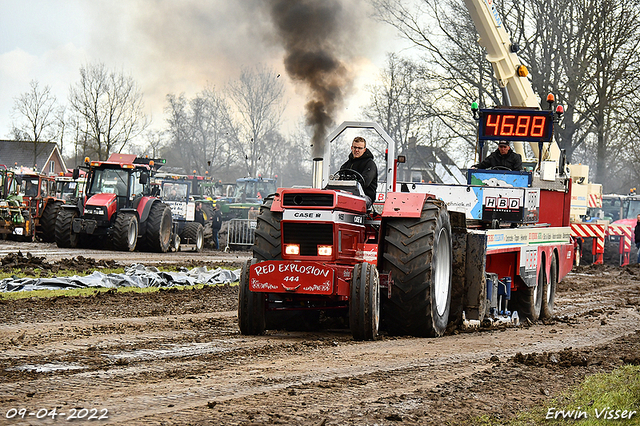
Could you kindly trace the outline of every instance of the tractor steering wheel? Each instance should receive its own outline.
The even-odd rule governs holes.
[[[351,169],[341,169],[336,172],[332,177],[332,179],[337,180],[355,180],[360,183],[364,191],[365,186],[365,182],[364,178],[360,173],[355,170]]]

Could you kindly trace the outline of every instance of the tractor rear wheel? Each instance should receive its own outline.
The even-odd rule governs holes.
[[[276,212],[271,212],[270,208],[273,202],[273,197],[271,196],[266,198],[263,204],[260,208],[260,212],[257,218],[257,223],[255,231],[255,240],[253,248],[253,256],[260,261],[267,260],[282,260],[281,249],[281,225],[282,213]]]
[[[238,319],[240,330],[243,335],[260,335],[264,333],[266,325],[265,317],[266,307],[265,293],[253,292],[249,289],[249,279],[250,267],[258,261],[254,258],[246,261],[242,268],[239,285]]]
[[[547,279],[544,267],[544,263],[541,263],[539,272],[538,273],[538,281],[536,286],[532,287],[525,286],[525,287],[517,290],[512,296],[515,295],[515,302],[518,313],[521,319],[527,319],[533,322],[537,321],[540,317],[545,292],[544,290],[547,284]]]
[[[349,307],[349,323],[354,340],[374,340],[377,338],[379,329],[380,309],[379,275],[377,269],[372,265],[366,262],[354,265],[353,275],[350,292]]]
[[[163,203],[155,201],[150,210],[143,237],[143,245],[146,251],[166,253],[169,250],[171,239],[172,217],[170,207]]]
[[[73,221],[78,215],[78,211],[74,209],[61,209],[57,216],[55,230],[55,241],[58,247],[63,248],[75,248],[78,246],[79,234],[74,233],[72,227]]]
[[[548,319],[552,318],[553,314],[555,295],[558,279],[558,266],[555,253],[551,256],[550,265],[550,273],[544,288],[540,319]]]
[[[446,206],[443,202],[429,199],[424,202],[420,218],[405,218],[393,219],[386,222],[384,249],[382,256],[382,270],[390,272],[393,280],[393,286],[390,299],[383,299],[383,320],[389,331],[395,334],[406,334],[420,337],[429,336],[433,337],[440,336],[446,331],[451,303],[452,251],[451,226]]]
[[[198,222],[187,222],[180,236],[180,240],[181,244],[191,244],[195,245],[195,252],[201,252],[204,245],[204,227]]]
[[[39,232],[40,236],[44,242],[51,242],[55,241],[55,234],[56,222],[58,214],[61,210],[62,202],[56,201],[49,201],[43,212],[39,222]]]
[[[110,230],[110,242],[114,250],[121,251],[134,251],[137,243],[138,233],[138,221],[136,215],[129,213],[119,213],[117,216],[114,224]]]

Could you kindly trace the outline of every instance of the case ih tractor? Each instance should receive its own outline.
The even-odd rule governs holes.
[[[566,176],[554,176],[554,182],[544,181],[530,172],[476,171],[470,185],[434,185],[425,193],[394,192],[397,185],[393,141],[378,124],[345,122],[330,135],[323,159],[331,158],[329,144],[348,128],[374,129],[388,144],[385,189],[372,209],[368,211],[362,190],[361,178],[355,171],[341,171],[328,180],[328,162],[314,160],[314,189],[282,188],[265,200],[258,217],[253,257],[243,267],[240,280],[238,316],[241,333],[249,335],[262,334],[266,329],[293,328],[305,322],[317,322],[321,312],[347,317],[353,338],[363,340],[376,339],[381,322],[392,334],[423,336],[441,336],[450,320],[470,324],[486,320],[518,323],[519,315],[532,321],[552,315],[556,284],[571,270],[575,247],[569,229],[570,181]],[[505,184],[515,177],[524,183],[519,187]],[[482,120],[489,112],[481,111]]]
[[[22,169],[17,175],[22,179],[21,190],[23,197],[23,201],[29,208],[35,224],[35,230],[36,234],[43,242],[51,242],[55,241],[55,228],[57,216],[64,201],[56,197],[56,185],[55,178],[44,175],[36,172]]]
[[[140,164],[146,161],[127,154],[112,154],[107,161],[91,161],[87,158],[83,167],[88,172],[85,191],[75,204],[63,205],[56,222],[55,239],[59,247],[67,248],[80,246],[90,248],[106,247],[115,250],[124,251],[143,250],[155,252],[167,252],[170,247],[172,227],[171,209],[152,194],[151,186],[149,182],[153,164]],[[74,178],[78,177],[80,169],[74,169]]]
[[[19,193],[19,189],[22,182],[21,178],[12,171],[7,169],[5,165],[0,165],[0,233],[3,239],[11,237],[21,241],[32,241],[35,235],[35,227],[29,207],[23,202]]]

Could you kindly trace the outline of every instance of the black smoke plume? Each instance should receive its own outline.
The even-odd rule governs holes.
[[[351,77],[348,67],[342,58],[347,53],[350,34],[354,34],[359,20],[350,18],[350,13],[339,0],[270,0],[270,15],[286,52],[284,62],[286,71],[293,80],[304,84],[307,88],[310,99],[305,105],[307,124],[313,127],[313,157],[322,157],[326,137],[329,129],[334,123],[334,115],[337,109],[342,106],[343,100],[351,87]]]

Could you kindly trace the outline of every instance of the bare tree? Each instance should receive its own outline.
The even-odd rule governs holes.
[[[39,83],[35,80],[30,81],[30,90],[20,95],[14,100],[13,113],[17,118],[18,122],[13,125],[13,135],[16,140],[30,141],[33,142],[33,166],[35,166],[38,153],[38,146],[40,142],[48,142],[55,137],[55,123],[56,97],[52,95],[50,86],[46,86],[40,90]]]
[[[370,120],[380,123],[385,130],[396,142],[396,153],[407,149],[411,136],[419,140],[423,137],[422,130],[428,117],[421,106],[420,93],[424,75],[417,64],[409,59],[402,58],[392,53],[388,55],[386,67],[381,73],[378,83],[368,88],[371,94],[371,101],[363,110],[365,117]]]
[[[615,158],[623,140],[614,136],[621,134],[615,130],[629,117],[629,95],[638,91],[638,81],[633,71],[638,69],[638,45],[640,19],[637,2],[594,0],[539,0],[528,2],[506,0],[496,5],[506,30],[512,34],[512,40],[522,47],[519,56],[530,68],[534,90],[544,97],[548,91],[554,92],[558,101],[566,107],[562,125],[558,130],[560,148],[566,149],[570,161],[577,152],[580,159],[584,159],[596,150],[593,162],[597,180],[605,180],[604,171]],[[430,68],[440,75],[437,80],[445,89],[441,92],[448,101],[449,107],[459,105],[464,98],[473,99],[472,91],[476,91],[481,106],[500,103],[489,63],[475,41],[475,30],[462,0],[422,0],[414,10],[403,0],[372,0],[376,5],[381,19],[395,26],[405,36],[423,49]],[[463,117],[461,122],[466,126],[470,122]],[[448,120],[451,127],[455,126],[455,120]]]
[[[171,163],[183,168],[187,171],[195,170],[200,173],[208,172],[212,174],[218,174],[234,160],[229,144],[231,128],[229,110],[225,99],[213,87],[206,88],[192,99],[187,99],[183,93],[179,96],[167,95],[168,106],[164,109],[169,115],[168,121],[169,127],[168,132],[170,140],[168,147],[165,151],[171,159]]]
[[[104,64],[93,64],[80,67],[80,81],[71,87],[69,99],[71,106],[83,122],[78,128],[86,132],[87,139],[91,145],[91,150],[101,159],[105,159],[113,152],[120,152],[133,138],[137,136],[147,127],[149,123],[143,111],[142,94],[132,77],[113,71],[107,70]]]
[[[239,119],[231,129],[231,135],[235,148],[241,153],[247,175],[255,176],[264,169],[262,163],[266,158],[268,143],[279,143],[280,138],[267,138],[268,135],[274,136],[280,124],[284,108],[283,98],[284,87],[282,82],[274,71],[259,65],[253,68],[244,68],[238,80],[231,82],[228,86],[227,91],[238,115]]]

